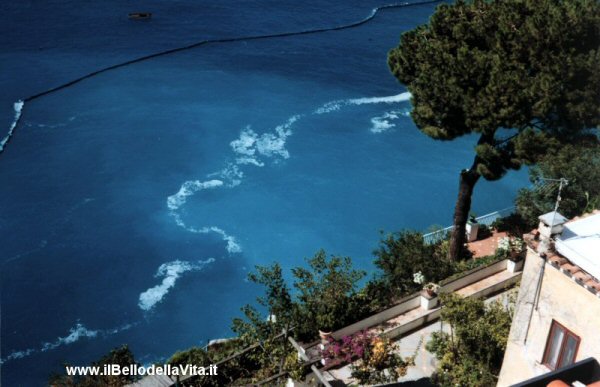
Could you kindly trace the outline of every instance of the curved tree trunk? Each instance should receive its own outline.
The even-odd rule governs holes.
[[[454,213],[453,226],[454,226],[451,237],[448,255],[449,259],[455,261],[459,259],[461,255],[465,241],[466,226],[469,216],[471,205],[471,199],[475,185],[481,176],[477,171],[478,166],[482,161],[477,154],[473,161],[471,168],[461,171],[459,182],[459,191]],[[477,145],[485,144],[494,145],[495,129],[487,132],[484,131],[479,138]]]
[[[461,171],[459,183],[459,190],[454,215],[454,227],[452,232],[449,250],[449,259],[454,260],[459,260],[465,242],[466,224],[467,223],[471,206],[471,200],[474,187],[480,176],[473,168],[471,169]]]

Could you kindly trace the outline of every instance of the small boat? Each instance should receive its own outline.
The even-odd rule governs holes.
[[[128,15],[129,19],[134,20],[144,20],[149,19],[152,17],[152,13],[148,12],[137,12],[133,13],[129,13]]]

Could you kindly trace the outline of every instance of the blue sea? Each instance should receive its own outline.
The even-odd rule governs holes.
[[[287,272],[323,247],[328,253],[352,257],[356,267],[373,272],[372,254],[381,232],[410,228],[426,231],[430,225],[450,225],[460,170],[471,165],[475,137],[464,137],[452,142],[435,142],[417,130],[410,118],[410,100],[405,88],[387,71],[386,52],[397,44],[401,33],[427,21],[435,4],[383,9],[369,21],[354,28],[269,38],[214,42],[114,69],[27,102],[21,107],[19,101],[107,66],[205,40],[265,35],[342,26],[368,18],[385,0],[255,0],[39,1],[25,0],[0,3],[0,139],[4,138],[20,110],[20,121],[0,156],[1,380],[3,386],[43,386],[52,372],[62,372],[62,363],[82,365],[97,359],[116,346],[127,343],[142,364],[163,360],[175,351],[231,335],[230,322],[261,290],[245,280],[255,265],[279,262]],[[493,183],[481,181],[475,191],[473,211],[480,215],[511,205],[516,191],[528,183],[525,170]],[[128,21],[128,12],[153,12],[152,20]]]

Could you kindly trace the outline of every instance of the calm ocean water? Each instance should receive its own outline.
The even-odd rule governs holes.
[[[320,248],[353,258],[356,266],[372,271],[372,254],[381,230],[393,231],[408,227],[424,230],[432,224],[449,224],[456,193],[458,171],[471,163],[473,138],[465,138],[449,143],[435,142],[418,132],[410,120],[406,90],[387,72],[386,52],[397,43],[400,33],[426,21],[433,4],[381,11],[371,22],[353,29],[271,39],[210,44],[108,72],[27,103],[15,135],[0,157],[1,379],[4,386],[43,386],[50,372],[60,372],[62,363],[86,364],[118,345],[128,343],[141,363],[159,361],[179,349],[205,344],[208,339],[230,336],[230,322],[244,304],[252,301],[258,290],[243,279],[255,265],[279,261],[286,269],[300,264]],[[133,2],[49,1],[3,2],[0,6],[0,63],[0,139],[14,118],[13,102],[108,65],[202,40],[329,27],[361,20],[383,1],[293,1],[289,0],[203,1],[182,0]],[[516,190],[527,183],[522,171],[495,183],[480,183],[474,199],[474,211],[481,215],[510,205]],[[136,10],[155,13],[151,21],[132,22],[125,15]]]

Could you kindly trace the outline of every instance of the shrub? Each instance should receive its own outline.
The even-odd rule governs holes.
[[[434,353],[439,361],[434,380],[442,386],[461,386],[486,387],[495,384],[501,366],[512,319],[512,307],[507,308],[498,301],[486,306],[481,299],[466,299],[454,294],[445,294],[440,297],[443,305],[441,318],[443,322],[451,324],[451,333],[437,332],[432,335],[432,339],[426,346],[428,351]]]
[[[447,277],[455,272],[454,264],[446,258],[444,250],[448,243],[442,242],[436,245],[425,244],[422,234],[411,231],[403,231],[398,233],[386,235],[380,242],[380,247],[373,252],[376,257],[375,264],[382,272],[380,279],[388,289],[388,294],[392,297],[401,297],[421,289],[421,285],[414,282],[414,273],[421,272],[428,282],[437,282]]]

